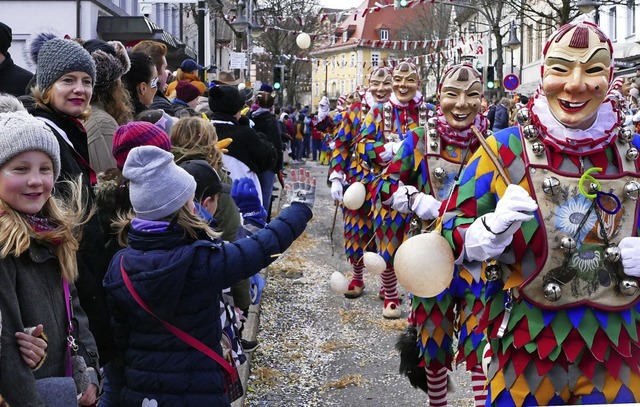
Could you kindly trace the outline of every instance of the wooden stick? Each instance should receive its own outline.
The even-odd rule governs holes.
[[[499,174],[505,183],[507,185],[513,184],[512,183],[502,164],[498,158],[488,145],[484,137],[476,127],[472,124],[471,128],[474,134],[477,138],[483,148],[496,168]]]

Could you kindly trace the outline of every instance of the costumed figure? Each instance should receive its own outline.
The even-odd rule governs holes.
[[[393,93],[386,103],[373,107],[366,116],[358,140],[358,159],[375,175],[379,174],[393,157],[401,143],[410,131],[426,124],[429,108],[423,101],[423,96],[418,90],[420,83],[417,67],[410,62],[404,61],[395,66],[392,75],[392,85]],[[377,250],[385,264],[385,268],[381,275],[382,288],[379,294],[384,300],[382,316],[389,319],[398,319],[401,315],[399,294],[397,288],[397,281],[393,267],[393,255],[405,238],[409,228],[408,215],[383,206],[381,200],[374,200],[373,207],[374,230]]]
[[[527,107],[517,112],[518,125],[499,131],[487,140],[487,147],[478,149],[469,162],[443,216],[443,235],[453,246],[458,260],[478,279],[478,273],[484,272],[487,280],[485,309],[478,328],[486,329],[490,340],[488,373],[489,401],[494,406],[516,406],[627,403],[640,402],[640,354],[638,334],[639,309],[640,241],[638,237],[638,200],[640,188],[637,160],[640,137],[622,126],[622,115],[607,94],[613,73],[613,48],[611,42],[597,26],[587,22],[565,25],[552,34],[544,48],[541,85]]]
[[[366,184],[372,180],[373,171],[380,168],[374,168],[370,165],[368,160],[361,159],[365,145],[357,142],[362,123],[363,107],[374,106],[374,110],[381,112],[384,104],[392,94],[392,75],[390,69],[383,67],[378,67],[372,72],[369,79],[369,88],[363,101],[355,100],[341,113],[342,117],[334,140],[335,144],[330,163],[330,177],[332,197],[338,202],[342,202],[344,188],[355,183]],[[349,209],[342,204],[344,224],[344,248],[348,261],[352,266],[353,276],[344,295],[348,298],[356,298],[362,295],[364,285],[362,257],[367,248],[372,249],[373,228],[371,215],[372,203],[370,192],[363,188],[365,192],[364,202],[358,209]]]
[[[432,231],[442,203],[449,198],[467,160],[479,145],[470,126],[475,126],[479,132],[490,135],[489,122],[480,112],[483,95],[482,75],[470,65],[455,65],[446,70],[438,89],[439,106],[435,117],[429,118],[426,126],[417,128],[408,134],[392,160],[374,184],[376,196],[383,204],[403,213],[414,213],[410,234]],[[482,310],[481,294],[484,283],[481,278],[476,279],[461,266],[456,266],[450,286],[435,297],[423,298],[412,292],[411,301],[412,308],[407,335],[415,338],[407,344],[407,349],[401,349],[402,364],[416,367],[412,370],[418,383],[425,383],[431,406],[444,406],[446,402],[448,369],[452,369],[454,352],[453,345],[454,333],[459,336],[457,362],[464,361],[471,372],[476,406],[483,406],[486,400],[485,377],[480,363],[485,344],[483,331],[475,331],[478,324],[477,314]],[[405,370],[412,383],[416,385],[413,377]],[[421,272],[421,278],[428,278]]]

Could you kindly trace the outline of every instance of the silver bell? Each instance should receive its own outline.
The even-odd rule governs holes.
[[[627,159],[633,161],[637,160],[639,156],[639,152],[637,148],[636,147],[632,147],[627,150],[626,155]]]
[[[598,184],[594,182],[590,182],[592,183],[589,183],[588,191],[590,194],[594,194],[597,193],[600,189]]]
[[[438,142],[434,141],[432,141],[429,145],[430,149],[432,150],[436,150],[438,147]]]
[[[487,138],[493,136],[493,134],[494,134],[492,130],[488,129],[485,132],[485,138]]]
[[[496,281],[502,278],[502,271],[500,267],[496,264],[490,264],[485,267],[485,276],[487,281]]]
[[[610,246],[606,247],[604,251],[605,259],[610,262],[614,263],[619,261],[621,257],[621,249],[616,245],[608,245]]]
[[[554,195],[558,192],[559,192],[560,181],[555,177],[548,177],[543,180],[543,184],[542,188],[544,193],[548,195]]]
[[[427,119],[427,124],[429,128],[435,128],[437,123],[437,121],[436,117],[429,117],[431,118]]]
[[[618,133],[618,137],[620,141],[628,143],[632,140],[634,136],[634,132],[630,129],[627,127],[623,127]]]
[[[417,229],[420,225],[421,222],[420,221],[417,217],[415,217],[411,220],[410,227],[412,229]]]
[[[573,238],[566,236],[561,239],[560,243],[560,247],[565,253],[570,254],[574,253],[577,247],[577,243]]]
[[[445,177],[447,173],[445,169],[441,167],[436,167],[434,170],[434,175],[437,179],[441,179]]]
[[[522,128],[523,136],[526,140],[533,140],[537,138],[538,136],[537,132],[534,126],[532,125],[527,125]]]
[[[527,108],[522,108],[520,109],[519,109],[516,115],[516,119],[521,126],[525,126],[530,124],[531,122],[531,117],[530,110]]]
[[[535,142],[532,146],[532,150],[535,155],[542,155],[544,152],[545,151],[545,147],[543,143],[539,142]]]
[[[544,287],[544,297],[549,301],[556,301],[560,299],[562,295],[561,285],[555,282],[548,282]]]
[[[640,196],[640,184],[636,181],[628,181],[624,186],[624,192],[626,196],[632,200],[637,200]]]
[[[428,130],[428,136],[433,140],[437,140],[439,137],[438,131],[434,128],[432,128]]]
[[[620,289],[620,290],[624,295],[631,296],[635,295],[638,291],[639,287],[638,281],[635,279],[630,278],[626,277],[628,278],[623,278],[619,285]]]

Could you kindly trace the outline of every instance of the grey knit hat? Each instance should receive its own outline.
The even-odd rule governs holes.
[[[159,220],[174,214],[195,196],[196,184],[194,177],[174,163],[172,154],[155,146],[142,146],[131,149],[124,165],[123,172],[124,177],[130,181],[129,190],[130,199],[135,213],[140,219],[149,220]]]
[[[39,88],[44,91],[62,76],[68,73],[77,71],[84,72],[91,76],[93,83],[96,81],[96,69],[94,61],[88,52],[79,44],[76,41],[57,38],[54,38],[47,41],[42,45],[37,54],[36,66],[36,83]]]
[[[47,125],[29,114],[25,111],[0,113],[0,167],[14,157],[24,152],[35,150],[41,151],[47,154],[52,159],[54,174],[54,180],[57,179],[60,173],[60,150],[58,141],[53,133]]]

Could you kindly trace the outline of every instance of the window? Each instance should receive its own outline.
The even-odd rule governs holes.
[[[341,54],[341,66],[344,67],[346,66],[346,56],[345,54]]]
[[[351,81],[350,92],[354,92],[356,90],[355,79],[352,79]]]
[[[380,29],[379,32],[380,40],[386,41],[389,40],[389,30],[387,29]]]
[[[348,38],[349,40],[348,32],[346,31],[345,30],[342,34],[342,42],[347,42]]]
[[[627,4],[626,15],[626,36],[629,37],[633,36],[636,32],[635,27],[636,12],[635,11],[635,3],[634,5],[632,1]]]
[[[341,94],[345,94],[346,92],[345,86],[345,82],[343,79],[341,82]]]
[[[617,26],[616,22],[617,18],[616,11],[617,10],[615,6],[614,6],[609,9],[609,24],[610,32],[609,36],[612,42],[618,41],[617,40]]]
[[[316,96],[320,95],[319,94],[319,85],[320,84],[316,83],[314,85],[314,90],[313,94]]]
[[[526,39],[525,43],[527,44],[526,49],[526,58],[525,63],[532,63],[533,61],[533,27],[527,24],[526,29]]]
[[[356,64],[356,55],[355,53],[351,53],[350,56],[350,63],[353,68]]]
[[[378,67],[380,63],[380,53],[378,52],[372,52],[371,55],[371,63],[373,67]]]

